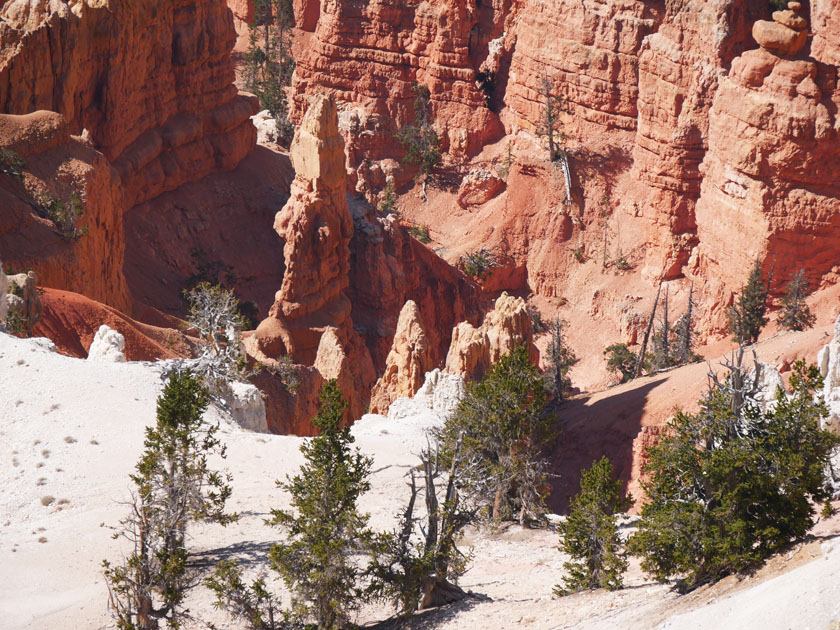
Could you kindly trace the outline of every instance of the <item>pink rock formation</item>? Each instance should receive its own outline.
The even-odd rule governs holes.
[[[532,362],[539,363],[539,353],[533,342],[533,329],[525,300],[502,293],[495,303],[495,308],[486,315],[482,324],[477,328],[466,322],[459,323],[452,331],[452,341],[446,361],[446,371],[463,377],[467,380],[479,379],[503,356],[511,351],[515,346],[523,344],[527,345]]]
[[[760,20],[755,22],[752,33],[755,40],[762,48],[772,53],[782,56],[794,56],[802,49],[807,40],[807,21],[797,14],[802,5],[798,2],[790,2],[788,10],[782,11],[777,11],[772,14],[772,21]]]
[[[813,286],[836,267],[837,234],[840,227],[840,155],[836,109],[830,98],[831,81],[812,60],[784,60],[763,49],[751,50],[734,60],[729,76],[721,81],[710,115],[709,149],[703,168],[705,176],[696,212],[700,244],[691,271],[705,279],[705,298],[714,318],[720,319],[732,292],[740,287],[754,259],[760,257],[768,268],[774,264],[778,287],[803,265]],[[802,253],[807,251],[807,264]]]
[[[254,100],[237,94],[231,57],[235,36],[231,14],[224,0],[154,0],[132,3],[103,0],[67,3],[63,0],[10,0],[3,4],[0,17],[0,113],[25,114],[39,109],[56,111],[66,118],[71,133],[78,134],[87,129],[94,146],[115,166],[123,181],[127,208],[215,170],[232,168],[254,147],[256,135],[249,118],[256,106]]]
[[[371,396],[370,412],[385,415],[391,402],[402,397],[412,397],[423,385],[426,373],[434,369],[435,365],[432,359],[432,349],[427,338],[419,310],[416,303],[409,299],[401,311],[391,350],[388,355],[384,373],[374,386]]]
[[[504,187],[504,181],[494,174],[484,169],[472,169],[464,178],[461,183],[458,193],[457,201],[461,207],[466,208],[473,206],[482,205],[497,195]]]
[[[267,318],[259,325],[252,340],[251,353],[259,359],[275,360],[285,355],[291,356],[295,363],[313,367],[326,379],[337,378],[349,403],[349,420],[358,418],[366,405],[375,376],[370,356],[350,317],[351,304],[344,292],[349,285],[350,254],[348,246],[353,233],[353,223],[346,199],[343,142],[338,130],[337,110],[333,97],[319,97],[314,100],[297,130],[291,148],[292,162],[296,172],[289,201],[277,215],[274,228],[284,240],[285,273],[281,288]]]

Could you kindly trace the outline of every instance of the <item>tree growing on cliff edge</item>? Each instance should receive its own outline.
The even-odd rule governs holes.
[[[351,447],[354,440],[349,428],[341,426],[346,403],[335,380],[331,380],[324,385],[320,393],[321,409],[312,422],[320,434],[300,446],[306,460],[299,473],[285,482],[278,482],[278,486],[290,493],[292,510],[272,510],[272,524],[279,526],[288,533],[288,541],[274,545],[270,551],[271,566],[279,572],[292,594],[292,611],[294,615],[314,621],[321,630],[334,630],[348,627],[350,615],[365,601],[361,580],[362,572],[353,557],[368,549],[373,535],[367,526],[368,515],[359,512],[357,506],[358,498],[370,489],[369,479],[372,460]]]
[[[627,344],[621,343],[610,344],[603,352],[607,359],[607,367],[610,372],[620,375],[620,382],[625,383],[633,378],[637,357],[629,348]]]
[[[772,274],[766,279],[761,269],[761,260],[756,259],[747,281],[728,310],[729,327],[735,341],[740,345],[748,345],[756,342],[762,329],[768,322],[766,315],[767,301]]]
[[[481,382],[470,383],[456,410],[447,420],[440,434],[445,460],[449,462],[460,439],[463,466],[459,481],[470,507],[477,506],[482,516],[494,519],[512,519],[518,512],[518,520],[523,523],[530,519],[539,520],[544,516],[549,464],[544,452],[554,435],[554,419],[544,411],[547,396],[543,379],[530,360],[527,348],[521,344],[499,360],[492,370]]]
[[[413,106],[415,117],[414,122],[398,130],[395,136],[406,152],[404,160],[410,164],[419,165],[423,178],[423,192],[425,198],[426,182],[440,162],[442,156],[439,137],[433,126],[434,121],[432,111],[430,92],[428,87],[415,81],[412,85],[412,91],[414,95]]]
[[[587,589],[600,588],[615,590],[623,586],[622,576],[628,565],[618,531],[615,514],[627,511],[634,504],[631,496],[623,496],[623,482],[613,478],[613,465],[606,456],[594,463],[590,469],[581,471],[580,493],[571,499],[568,518],[557,525],[561,538],[560,551],[571,556],[572,560],[563,564],[568,574],[563,578],[563,586],[555,586],[554,593],[560,596]]]
[[[714,378],[697,414],[678,413],[669,424],[669,432],[659,444],[648,449],[643,488],[650,501],[644,505],[638,531],[629,542],[631,552],[642,557],[642,568],[662,583],[677,576],[676,588],[684,592],[731,574],[753,569],[793,539],[803,536],[814,524],[814,503],[828,499],[831,493],[826,474],[831,454],[840,441],[834,434],[820,429],[820,420],[828,414],[823,402],[814,400],[814,393],[823,387],[818,368],[799,361],[793,365],[790,394],[779,388],[774,407],[762,410],[756,401],[757,379],[742,368],[740,359],[727,365],[729,372],[724,379]]]
[[[254,0],[254,19],[249,26],[249,47],[244,57],[244,75],[245,87],[259,98],[261,107],[269,111],[276,122],[279,143],[291,141],[294,129],[288,117],[289,111],[285,89],[290,85],[296,62],[292,56],[292,28],[294,21],[292,0]]]
[[[569,371],[579,360],[568,345],[565,335],[565,330],[569,323],[559,318],[554,318],[549,324],[550,339],[546,353],[547,368],[544,374],[548,390],[556,401],[564,400],[571,388],[571,381],[569,377]]]
[[[564,151],[563,146],[566,140],[566,136],[561,129],[560,115],[567,110],[565,99],[552,95],[553,84],[546,73],[541,82],[541,115],[539,124],[537,128],[537,135],[545,137],[548,143],[549,159],[553,162],[561,157]]]
[[[804,273],[804,269],[800,269],[793,277],[787,286],[782,301],[783,308],[779,318],[779,324],[788,331],[801,331],[814,327],[815,317],[805,301],[810,293],[807,280]]]
[[[198,379],[188,372],[171,374],[157,403],[157,423],[146,429],[145,449],[131,478],[135,487],[130,513],[114,536],[128,540],[132,550],[122,565],[115,566],[104,560],[104,574],[109,593],[109,607],[116,618],[119,630],[156,630],[162,620],[171,628],[178,628],[187,615],[182,605],[186,592],[196,582],[187,567],[188,552],[186,546],[188,525],[193,521],[214,522],[225,525],[237,519],[237,515],[225,512],[226,501],[230,496],[229,476],[209,469],[208,457],[215,454],[224,457],[225,449],[216,436],[217,426],[204,427],[202,418],[208,404],[208,396]]]

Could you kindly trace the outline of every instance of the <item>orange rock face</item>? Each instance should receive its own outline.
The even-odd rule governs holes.
[[[73,134],[87,130],[94,145],[121,174],[127,208],[215,170],[232,168],[255,146],[256,132],[248,117],[256,111],[253,99],[237,95],[230,52],[236,39],[230,12],[223,0],[154,0],[134,3],[101,1],[70,3],[35,0],[13,0],[3,5],[0,32],[0,113],[24,114],[37,110],[52,110],[64,115]]]
[[[7,269],[25,270],[30,268],[37,272],[40,286],[68,288],[125,311],[130,311],[130,297],[123,271],[124,252],[123,191],[118,174],[103,156],[80,139],[71,136],[65,118],[53,112],[37,112],[23,116],[0,115],[0,144],[26,161],[21,181],[10,175],[0,175],[0,251]],[[75,192],[84,203],[84,212],[77,224],[87,230],[87,235],[74,240],[65,238],[45,216],[32,212],[42,190],[54,198],[66,200]]]
[[[451,345],[446,360],[446,372],[462,376],[466,380],[480,379],[501,357],[507,354],[517,345],[524,344],[528,347],[532,363],[539,364],[539,353],[533,342],[533,329],[525,300],[503,293],[496,301],[494,309],[486,315],[482,324],[477,328],[466,322],[461,323],[453,329]]]
[[[768,270],[773,264],[777,279],[784,283],[802,266],[814,287],[824,275],[837,271],[837,236],[840,225],[840,159],[836,109],[830,98],[834,79],[823,75],[815,62],[784,60],[762,49],[748,51],[733,61],[730,75],[721,81],[710,116],[709,150],[704,166],[705,176],[697,209],[699,246],[692,271],[706,278],[707,299],[713,310],[725,307],[732,289],[738,289],[756,256],[764,261]]]
[[[388,407],[396,399],[402,397],[411,397],[422,387],[427,372],[435,368],[432,358],[432,352],[416,302],[408,301],[401,311],[392,347],[388,355],[384,373],[377,382],[372,391],[370,409],[371,413],[387,414]]]

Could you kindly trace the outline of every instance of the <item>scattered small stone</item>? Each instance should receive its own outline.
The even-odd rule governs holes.
[[[47,538],[43,536],[42,536],[38,538],[38,542],[41,543],[45,543],[47,542]]]
[[[41,497],[41,502],[42,506],[48,506],[52,504],[55,500],[56,499],[52,496],[48,495]]]
[[[66,498],[62,498],[58,500],[57,504],[60,505],[66,505],[70,503],[70,500]]]
[[[25,361],[22,359],[18,359],[17,364],[18,365],[25,365]]]
[[[33,445],[37,445],[41,443],[41,440],[37,439],[33,442]]]
[[[40,468],[44,466],[45,465],[44,462],[39,462],[37,463],[36,464],[36,468]]]
[[[66,436],[64,439],[65,443],[72,444],[77,442],[77,441],[74,437],[70,436]]]
[[[90,444],[93,445],[99,445],[99,443],[96,439],[92,439],[91,441],[90,439]]]
[[[20,464],[19,460],[15,457],[13,457],[12,462],[13,467],[18,467]]]
[[[41,486],[45,485],[47,481],[46,478],[42,477],[40,478],[39,478],[36,484],[37,486]]]
[[[41,452],[42,457],[47,458],[49,458],[50,454],[50,451],[47,449],[43,449]]]

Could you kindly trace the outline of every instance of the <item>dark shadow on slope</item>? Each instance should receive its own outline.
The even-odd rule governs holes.
[[[665,376],[629,389],[625,385],[613,395],[599,394],[596,402],[590,404],[591,396],[573,399],[564,404],[557,412],[560,434],[551,455],[552,473],[557,476],[552,480],[552,491],[548,502],[549,510],[563,515],[568,509],[570,498],[578,493],[582,469],[587,469],[605,454],[612,462],[614,471],[625,483],[626,489],[633,467],[633,443],[640,431],[642,418],[650,391],[666,381]]]
[[[453,620],[458,614],[469,610],[481,600],[490,599],[480,595],[475,595],[464,600],[442,607],[421,611],[406,620],[394,617],[383,621],[363,625],[362,627],[378,630],[429,630],[440,627],[449,621]]]
[[[228,560],[236,560],[241,567],[245,568],[266,562],[270,549],[274,542],[260,542],[246,541],[218,548],[191,553],[189,564],[191,568],[202,570],[211,570],[219,561]]]

